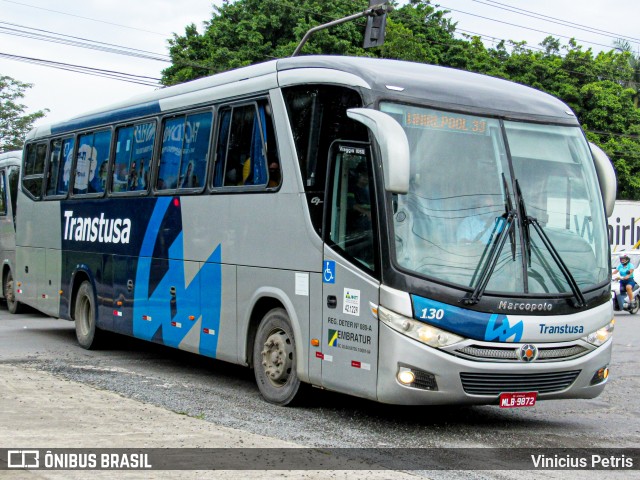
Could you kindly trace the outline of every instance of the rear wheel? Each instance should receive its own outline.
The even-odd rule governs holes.
[[[84,281],[78,290],[75,303],[74,316],[77,340],[82,347],[86,349],[97,349],[100,338],[100,331],[96,326],[96,319],[97,315],[95,298],[92,286],[90,282]]]
[[[288,316],[285,310],[281,308],[277,308],[268,312],[262,320],[258,329],[254,343],[253,356],[254,371],[257,384],[262,395],[268,402],[281,406],[289,405],[300,399],[301,383],[297,376],[296,369],[296,351],[293,333]]]
[[[3,287],[4,289],[3,293],[7,303],[7,307],[9,312],[13,314],[20,313],[23,309],[23,305],[18,301],[16,299],[15,295],[14,282],[11,270],[10,269],[7,273]]]

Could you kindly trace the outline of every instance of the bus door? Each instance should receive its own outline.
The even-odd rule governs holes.
[[[375,277],[376,263],[375,216],[371,214],[374,200],[369,145],[364,143],[339,141],[333,143],[330,153],[330,161],[324,235],[325,240],[323,268],[323,319],[321,352],[316,355],[322,359],[322,385],[328,388],[344,391],[372,399],[376,399],[378,332],[377,310],[380,283]]]

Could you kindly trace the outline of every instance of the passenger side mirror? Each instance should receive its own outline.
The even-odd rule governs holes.
[[[383,112],[365,108],[353,108],[347,110],[348,117],[365,125],[371,131],[379,145],[381,154],[385,190],[398,194],[405,194],[409,191],[410,169],[410,151],[407,137],[401,125],[391,116]]]
[[[590,142],[589,144],[594,160],[600,188],[604,202],[607,218],[612,215],[615,204],[617,189],[616,175],[612,164],[605,152],[596,145]]]

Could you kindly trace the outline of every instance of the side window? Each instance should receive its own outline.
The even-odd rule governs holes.
[[[9,198],[11,203],[13,219],[14,229],[16,228],[15,222],[17,210],[17,195],[20,169],[16,165],[8,168],[8,184]]]
[[[62,139],[54,139],[51,143],[47,173],[45,191],[46,196],[53,196],[57,194],[58,176],[60,172],[60,168],[62,147]]]
[[[5,180],[5,171],[0,169],[0,215],[4,217],[7,213],[7,190]]]
[[[218,143],[216,153],[216,164],[214,176],[214,187],[257,185],[276,187],[281,183],[281,172],[270,109],[267,100],[261,100],[250,104],[237,106],[221,110],[218,132]]]
[[[74,142],[73,138],[55,139],[51,142],[49,158],[47,169],[45,192],[48,197],[53,196],[66,195],[68,191],[71,166]]]
[[[316,230],[320,234],[322,225],[323,207],[327,161],[330,146],[336,139],[345,139],[364,142],[368,141],[368,131],[363,125],[347,117],[347,109],[362,106],[362,100],[357,92],[349,88],[325,85],[305,85],[285,88],[283,92],[295,145],[311,218]]]
[[[81,135],[79,138],[76,158],[73,195],[88,194],[100,194],[104,193],[107,179],[107,168],[110,148],[111,132],[110,130]]]
[[[73,162],[73,157],[75,142],[75,138],[67,138],[62,141],[61,158],[59,167],[60,169],[57,178],[57,190],[56,194],[61,195],[67,195],[69,188],[71,173],[71,169]]]
[[[155,138],[156,126],[155,121],[141,124],[118,128],[116,136],[116,149],[112,188],[112,192],[141,191],[147,191],[149,184],[149,173]]]
[[[208,151],[212,127],[212,112],[204,112],[170,118],[164,122],[163,139],[156,185],[156,190],[174,190],[178,189],[185,190],[202,190],[206,174]]]
[[[374,271],[376,264],[374,243],[375,233],[372,211],[374,203],[374,190],[369,158],[369,148],[361,144],[353,144],[335,143],[331,151],[332,164],[331,177],[331,193],[327,231],[329,243],[349,256],[368,269]]]
[[[23,180],[22,182],[24,190],[34,199],[40,199],[42,195],[44,168],[47,150],[47,143],[35,143],[27,146],[26,154],[24,158],[23,169]]]

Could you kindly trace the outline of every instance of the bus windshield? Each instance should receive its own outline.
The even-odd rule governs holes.
[[[381,103],[381,110],[395,117],[406,131],[411,151],[411,181],[408,193],[394,197],[395,261],[400,268],[433,279],[466,288],[475,288],[487,271],[491,272],[485,290],[504,293],[554,294],[571,292],[571,281],[584,291],[609,279],[608,258],[601,253],[606,251],[606,233],[604,213],[594,166],[588,145],[579,127],[553,126],[500,120],[393,103]],[[563,273],[562,262],[570,274]],[[508,224],[509,231],[500,236]]]

